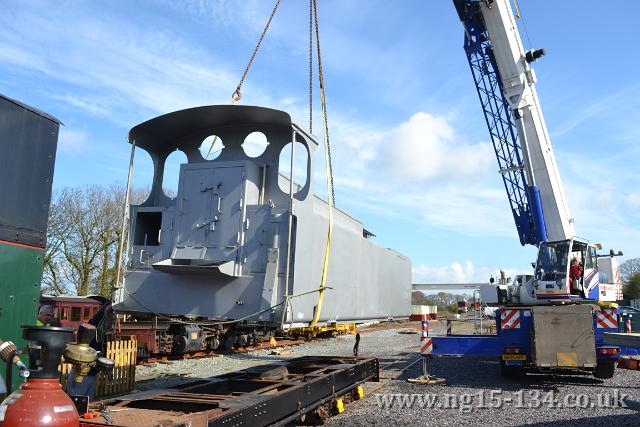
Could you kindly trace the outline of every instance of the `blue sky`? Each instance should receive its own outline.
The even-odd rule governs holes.
[[[451,1],[319,0],[320,26],[338,206],[363,221],[379,243],[405,253],[413,260],[415,281],[484,281],[500,267],[512,272],[527,270],[536,250],[520,247],[462,45],[462,29]],[[192,106],[227,103],[273,5],[271,1],[28,1],[5,0],[0,18],[0,91],[58,117],[65,124],[60,136],[54,187],[125,182],[130,153],[124,137],[132,126],[157,115]],[[535,64],[540,96],[578,235],[624,252],[630,257],[640,256],[640,196],[638,167],[640,156],[640,78],[636,77],[640,64],[634,42],[640,3],[633,1],[606,2],[519,0],[528,36],[519,20],[525,48],[545,48],[548,55]],[[300,125],[307,126],[308,1],[284,0],[244,86],[242,104],[286,109]],[[145,187],[150,181],[150,160],[138,150],[133,184]],[[321,120],[316,114],[314,132],[320,136]]]

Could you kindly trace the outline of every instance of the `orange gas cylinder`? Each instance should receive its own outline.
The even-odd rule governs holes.
[[[0,406],[0,427],[34,427],[38,426],[57,427],[79,427],[79,416],[72,400],[62,389],[58,379],[30,379],[4,400]]]

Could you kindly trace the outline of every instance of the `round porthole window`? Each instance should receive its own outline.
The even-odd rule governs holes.
[[[264,153],[269,143],[265,135],[261,132],[251,132],[245,139],[242,145],[243,149],[247,156],[254,158],[259,156]]]
[[[201,155],[204,160],[212,160],[218,157],[224,147],[221,138],[216,135],[210,135],[204,139],[199,149]]]

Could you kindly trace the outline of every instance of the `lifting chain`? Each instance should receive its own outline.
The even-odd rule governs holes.
[[[309,0],[309,132],[313,134],[313,0]]]
[[[323,118],[323,123],[325,135],[325,141],[327,152],[327,159],[330,178],[330,188],[331,202],[335,207],[335,201],[334,180],[332,166],[331,150],[328,126],[328,122],[324,84],[323,72],[321,55],[320,38],[318,21],[317,4],[316,0],[309,0],[313,5],[313,13],[315,20],[315,29],[318,64],[318,70],[320,89],[320,94]]]
[[[327,176],[329,219],[329,225],[320,287],[312,292],[318,292],[317,304],[314,308],[314,314],[309,326],[314,327],[319,321],[325,289],[331,289],[326,286],[332,237],[333,219],[332,213],[335,200],[334,181],[329,133],[321,53],[317,6],[317,0],[309,0],[309,120],[309,131],[312,132],[313,120],[313,32],[315,25],[315,33],[317,53],[319,83],[322,112]],[[274,16],[282,0],[276,0],[275,5],[260,36],[242,76],[231,98],[232,105],[241,99],[241,88],[267,32]],[[210,147],[207,158],[210,154],[217,139],[216,137]],[[291,305],[287,298],[278,305],[284,304]],[[287,311],[286,305],[283,312]],[[357,348],[353,350],[357,352]]]
[[[249,61],[244,71],[240,81],[232,95],[230,103],[232,105],[241,99],[241,88],[252,64],[262,43],[271,23],[274,16],[282,0],[277,0],[271,13],[255,47],[253,51]],[[207,154],[204,158],[208,159],[212,152],[215,145],[220,138],[216,135],[209,147]]]
[[[317,0],[309,0],[309,109],[309,131],[312,132],[313,122],[313,85],[312,81],[313,75],[313,28],[315,25],[316,46],[317,50],[318,68],[321,101],[327,158],[330,182],[330,194],[331,202],[335,207],[335,197],[334,182],[331,149],[328,128],[328,123],[321,53],[317,6]],[[253,62],[269,28],[275,14],[282,0],[276,0],[276,2],[249,60],[249,61],[237,86],[231,97],[231,104],[233,104],[241,99],[241,88]],[[209,156],[217,139],[210,146],[207,156]]]
[[[276,0],[275,5],[270,15],[263,31],[255,47],[248,63],[245,69],[240,81],[232,95],[231,104],[233,104],[241,99],[241,87],[255,58],[258,51],[262,43],[271,23],[274,16],[282,0]]]

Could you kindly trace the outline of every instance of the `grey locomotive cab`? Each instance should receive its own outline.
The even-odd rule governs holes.
[[[199,341],[202,345],[213,336],[234,328],[259,325],[267,329],[280,329],[285,325],[305,326],[313,319],[321,279],[328,224],[328,204],[313,194],[314,154],[319,147],[316,139],[291,121],[287,113],[272,109],[248,106],[205,106],[173,112],[142,123],[130,130],[129,141],[150,154],[154,164],[154,175],[151,191],[146,201],[131,207],[126,270],[122,286],[116,291],[114,310],[147,319],[151,316],[209,322],[243,319],[244,323],[218,325],[219,333],[204,335],[188,330],[189,339],[180,341],[180,349],[190,349]],[[334,207],[333,235],[326,290],[320,316],[320,322],[348,322],[407,317],[410,305],[411,267],[408,258],[393,250],[381,247],[369,240],[361,222]],[[175,149],[186,153],[187,162],[180,166],[178,189],[175,197],[167,197],[162,188],[165,160]],[[268,141],[263,153],[250,158],[243,146],[246,136],[260,131]],[[203,139],[216,134],[216,143],[224,147],[215,159],[207,161],[199,149]],[[283,176],[280,161],[292,155],[305,166],[292,181],[293,173]],[[185,327],[172,327],[174,331],[187,331]]]

